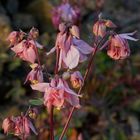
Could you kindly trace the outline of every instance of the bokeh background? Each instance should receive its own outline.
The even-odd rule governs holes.
[[[82,108],[75,112],[68,132],[64,140],[78,140],[78,137],[83,137],[83,140],[140,140],[140,41],[136,42],[130,42],[131,50],[131,55],[128,59],[119,61],[114,61],[107,56],[106,51],[97,54],[90,77],[89,77],[83,90],[84,96],[82,100]],[[1,126],[2,121],[5,117],[13,115],[18,115],[22,112],[26,111],[29,105],[29,99],[32,99],[43,96],[37,92],[33,92],[28,84],[24,85],[25,78],[30,69],[28,65],[14,56],[14,54],[10,51],[9,46],[6,41],[6,38],[11,31],[21,29],[28,32],[33,26],[38,28],[40,32],[39,42],[45,46],[45,51],[49,51],[54,45],[57,32],[54,28],[51,21],[51,11],[53,7],[60,4],[61,0],[0,0],[0,126]],[[125,32],[131,32],[137,29],[137,38],[140,38],[140,0],[70,0],[74,4],[76,3],[80,6],[82,13],[80,28],[82,38],[91,44],[92,44],[93,38],[92,27],[97,18],[98,13],[102,12],[104,18],[113,20],[113,21],[118,27],[116,31],[120,33]],[[29,138],[32,140],[48,140],[49,130],[48,115],[46,110],[43,106],[39,107],[35,106],[40,111],[36,121],[36,125],[39,133],[37,137],[33,135]],[[55,118],[56,140],[57,140],[64,125],[67,117],[68,112],[67,108],[60,111],[55,110]],[[55,61],[55,55],[48,57],[45,56],[45,52],[40,52],[41,57],[41,61],[45,64],[48,71],[53,74],[53,72]],[[1,127],[0,127],[0,140],[16,140],[19,139],[12,136],[13,135],[5,136]],[[84,73],[86,64],[81,65],[81,72]]]

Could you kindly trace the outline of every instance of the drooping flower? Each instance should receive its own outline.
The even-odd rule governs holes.
[[[72,84],[73,87],[76,88],[80,88],[82,86],[83,82],[83,78],[80,72],[79,71],[75,71],[75,72],[71,74],[71,76],[70,80]]]
[[[13,116],[5,119],[4,120],[2,126],[3,130],[4,128],[4,133],[8,133],[6,134],[10,133],[15,134],[13,135],[17,136],[22,139],[26,139],[28,136],[29,138],[30,132],[31,129],[36,135],[37,133],[32,123],[29,119],[30,118],[24,117],[26,116],[22,116],[14,117]]]
[[[36,41],[35,40],[38,35],[38,30],[36,28],[32,28],[29,33],[30,34],[27,34],[22,31],[14,31],[10,33],[7,39],[7,41],[9,41],[11,46],[11,50],[15,52],[16,56],[22,59],[31,63],[34,63],[36,59],[36,47],[41,49],[44,47],[41,45]]]
[[[80,107],[78,95],[72,90],[69,87],[67,83],[64,79],[58,78],[56,78],[51,80],[51,83],[40,83],[30,86],[33,88],[31,89],[37,90],[43,92],[44,92],[44,104],[49,110],[51,105],[52,107],[52,105],[58,108],[60,108],[64,106],[66,102],[67,103],[68,103],[73,106],[77,108],[79,108]]]
[[[31,63],[35,63],[36,57],[37,57],[36,54],[35,47],[41,48],[41,45],[38,43],[32,40],[22,40],[22,41],[10,49],[15,52],[16,56],[22,59]]]
[[[56,50],[57,55],[59,55],[59,70],[62,68],[60,67],[72,69],[78,66],[79,63],[84,62],[87,58],[88,55],[93,52],[94,48],[93,48],[90,46],[84,41],[80,39],[79,30],[77,26],[73,25],[71,29],[68,30],[64,24],[60,24],[60,32],[57,36],[55,47],[55,50],[54,48],[47,54],[49,54]]]
[[[94,32],[95,36],[98,36],[103,37],[106,33],[106,29],[107,27],[111,28],[115,28],[117,26],[110,20],[105,20],[101,19],[99,20],[94,24],[93,29],[93,34]]]
[[[107,54],[112,58],[116,60],[120,59],[124,59],[128,57],[130,54],[130,50],[129,45],[127,40],[131,40],[135,41],[139,40],[132,37],[130,36],[134,34],[135,33],[124,33],[126,34],[122,34],[112,35],[110,38],[108,48]]]
[[[59,6],[55,7],[52,12],[52,21],[55,27],[58,28],[60,23],[62,23],[62,22],[75,24],[79,21],[80,17],[80,9],[76,6],[71,6],[68,2],[64,2]]]
[[[29,73],[26,78],[25,83],[28,81],[29,81],[33,84],[34,84],[38,83],[43,82],[43,76],[42,69],[38,64],[34,64],[30,67],[32,67],[32,69]]]

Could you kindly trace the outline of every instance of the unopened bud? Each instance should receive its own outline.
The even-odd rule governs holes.
[[[64,72],[62,76],[62,78],[66,80],[70,78],[70,73],[68,72]]]

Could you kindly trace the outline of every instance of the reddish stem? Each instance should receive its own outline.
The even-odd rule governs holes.
[[[50,140],[54,140],[54,122],[53,117],[54,113],[53,115],[53,109],[54,111],[53,105],[51,105],[50,112]]]
[[[83,88],[85,84],[85,80],[86,81],[88,76],[90,72],[91,66],[92,68],[92,63],[94,59],[95,55],[98,50],[98,48],[102,43],[102,42],[107,35],[111,33],[109,32],[107,32],[104,36],[100,41],[101,42],[98,42],[98,38],[96,36],[95,40],[95,44],[94,42],[95,48],[92,54],[87,67],[84,77],[83,83],[78,92],[78,95],[80,95]],[[70,112],[66,123],[60,136],[59,140],[62,140],[66,132],[71,119],[74,111],[76,108],[74,107],[73,106]]]
[[[97,51],[98,46],[96,46],[94,51],[93,52],[87,67],[84,77],[83,83],[78,92],[78,95],[80,95],[83,88],[86,80],[90,71],[93,60],[95,55]],[[76,108],[74,107],[73,106],[70,112],[66,123],[60,136],[59,140],[62,140],[66,132],[70,121],[72,117],[73,113]]]
[[[50,109],[50,140],[54,140],[54,122],[53,118],[54,112],[53,114],[54,110],[53,104]],[[57,54],[56,58],[56,62],[55,71],[55,75],[59,74],[58,73],[59,62],[60,50],[57,46],[56,54],[57,52],[56,56]]]

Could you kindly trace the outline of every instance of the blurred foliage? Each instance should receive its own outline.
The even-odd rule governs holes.
[[[117,61],[112,60],[106,55],[106,51],[100,53],[96,55],[95,62],[92,69],[83,92],[84,94],[84,98],[82,98],[82,108],[75,112],[68,132],[64,140],[77,140],[79,135],[82,135],[84,140],[140,140],[140,71],[140,52],[139,41],[129,44],[131,45],[132,55],[127,60]],[[0,105],[0,126],[5,116],[16,115],[27,110],[29,103],[39,109],[39,115],[37,118],[36,123],[39,133],[37,137],[33,135],[30,139],[47,140],[49,135],[49,130],[48,115],[46,109],[42,107],[36,107],[42,104],[42,100],[41,99],[42,95],[38,93],[34,93],[28,85],[23,84],[27,74],[30,70],[29,66],[24,62],[14,57],[14,54],[10,50],[8,45],[6,42],[6,38],[11,31],[21,29],[27,32],[33,26],[38,28],[40,32],[39,42],[45,46],[46,51],[50,50],[54,45],[57,31],[53,27],[51,21],[51,9],[60,3],[60,0],[23,0],[25,1],[17,0],[1,0],[0,3],[0,74],[0,88],[1,92]],[[116,0],[118,1],[110,0],[71,0],[72,4],[76,3],[81,7],[82,15],[82,20],[80,25],[82,38],[92,44],[93,37],[92,36],[92,26],[96,19],[99,12],[102,12],[104,17],[113,20],[118,26],[117,32],[131,32],[134,30],[140,31],[140,8],[139,10],[140,0]],[[55,118],[56,140],[60,134],[68,116],[68,109],[64,109],[62,110],[55,110]],[[55,56],[53,55],[47,59],[42,51],[39,55],[44,56],[41,60],[46,66],[47,70],[51,73],[53,72],[55,61]],[[16,140],[16,138],[12,136],[5,136],[2,129],[0,132],[0,140]],[[80,65],[80,67],[83,74],[87,63]],[[140,34],[138,31],[137,38],[140,38]],[[82,6],[79,4],[84,3]]]

